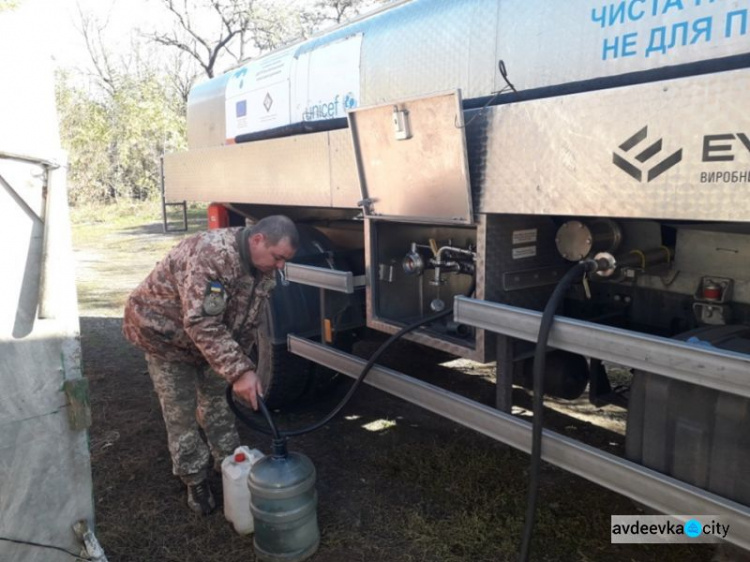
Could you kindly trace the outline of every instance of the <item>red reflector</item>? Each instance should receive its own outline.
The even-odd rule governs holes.
[[[714,284],[706,284],[703,288],[703,298],[707,300],[719,300],[721,297],[721,286]]]

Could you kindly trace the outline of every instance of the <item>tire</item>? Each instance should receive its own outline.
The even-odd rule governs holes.
[[[319,339],[320,330],[318,290],[314,288],[299,286],[285,286],[279,282],[265,309],[258,327],[257,344],[258,359],[257,372],[260,378],[267,405],[272,408],[279,408],[324,395],[329,388],[336,387],[344,377],[289,352],[286,341],[287,334],[294,333],[302,337]],[[298,225],[300,244],[296,258],[305,258],[312,256],[315,261],[305,262],[320,267],[329,267],[329,260],[319,256],[323,251],[333,251],[333,244],[325,235],[309,225]],[[353,333],[348,330],[342,330],[333,343],[334,348],[351,351]],[[348,270],[348,263],[339,261],[338,266]],[[354,314],[354,325],[359,322]]]
[[[284,344],[273,344],[270,329],[271,324],[270,313],[270,306],[267,306],[262,321],[258,327],[257,342],[258,357],[257,372],[264,392],[264,396],[267,406],[271,409],[277,409],[291,404],[300,398],[308,387],[312,376],[313,364],[306,360],[289,352]]]

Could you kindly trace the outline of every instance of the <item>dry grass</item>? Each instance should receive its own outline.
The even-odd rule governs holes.
[[[142,280],[161,257],[184,236],[206,228],[205,206],[194,206],[189,209],[187,232],[163,232],[161,204],[157,201],[148,201],[143,203],[76,207],[71,210],[74,250],[76,261],[79,306],[88,316],[120,317],[127,296]],[[170,221],[170,229],[174,227],[173,221],[175,209],[168,210]]]

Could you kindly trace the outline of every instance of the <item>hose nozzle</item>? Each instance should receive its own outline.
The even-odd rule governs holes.
[[[272,441],[272,454],[273,458],[278,459],[283,459],[287,458],[288,454],[287,445],[287,440],[284,436],[279,438],[274,438]]]

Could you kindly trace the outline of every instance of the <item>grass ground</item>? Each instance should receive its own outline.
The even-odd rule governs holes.
[[[160,258],[184,236],[206,228],[206,205],[193,205],[188,208],[188,231],[172,230],[181,226],[182,210],[176,207],[167,207],[170,231],[165,233],[163,228],[161,203],[157,201],[73,207],[71,211],[74,249],[76,253],[77,283],[79,306],[90,316],[120,316],[128,294],[141,281]]]

